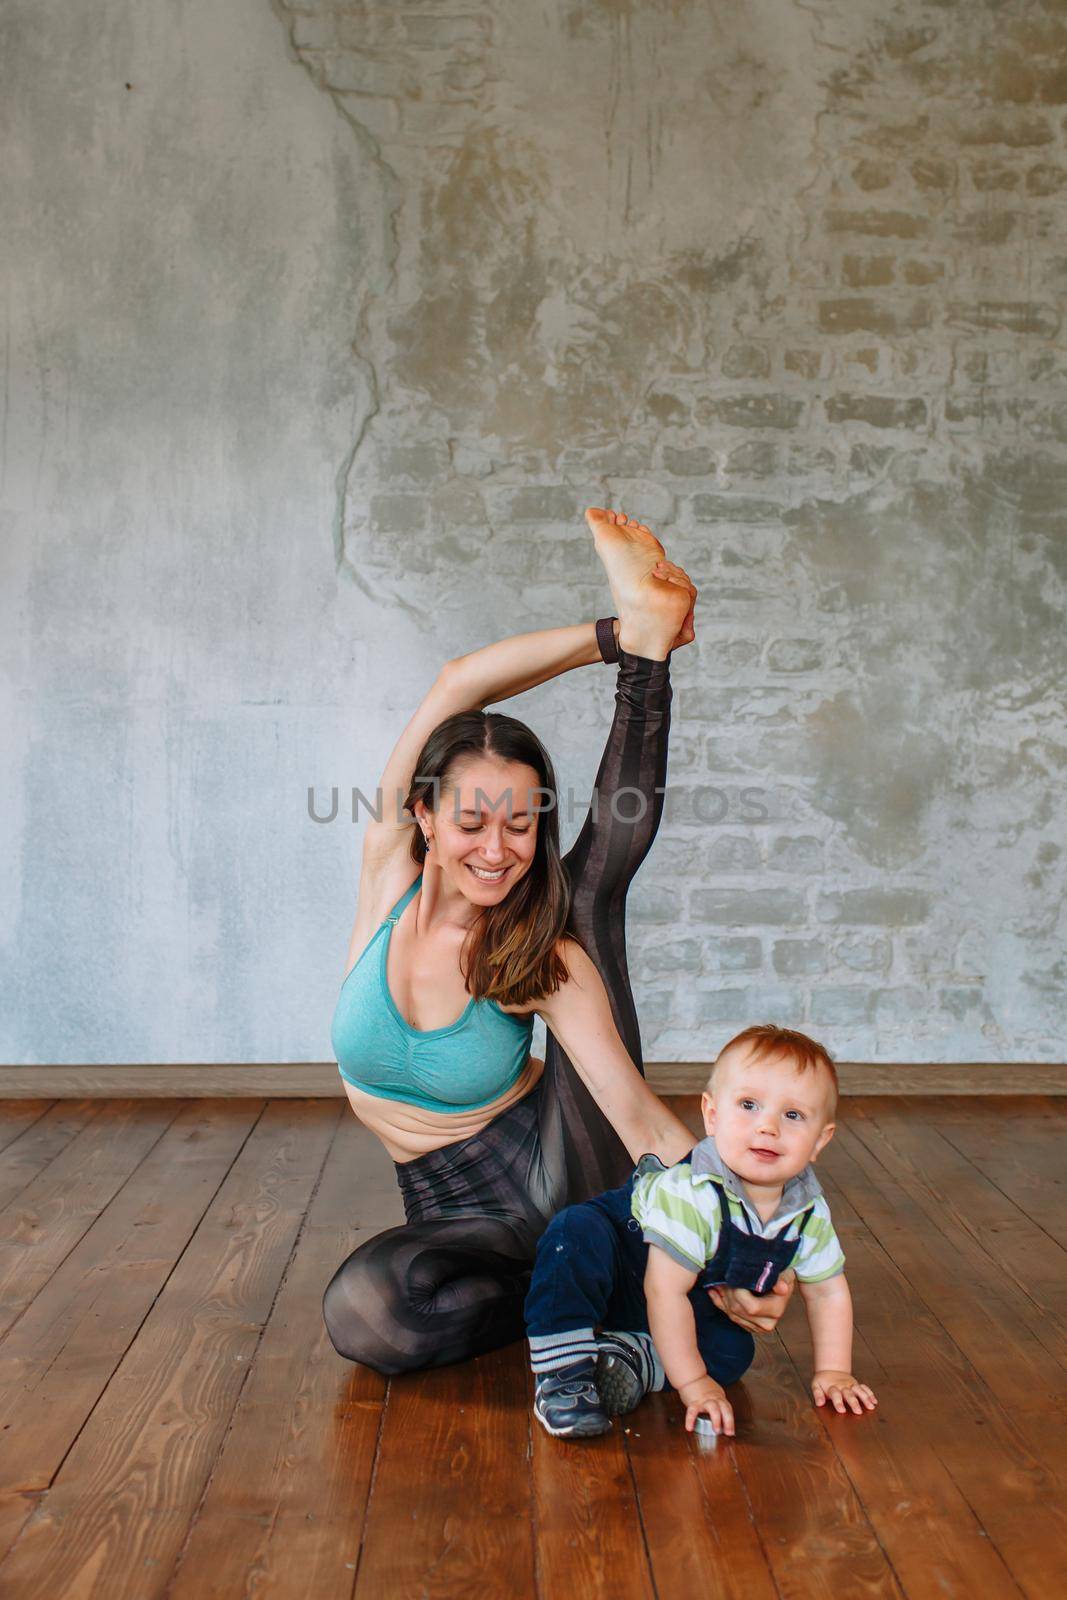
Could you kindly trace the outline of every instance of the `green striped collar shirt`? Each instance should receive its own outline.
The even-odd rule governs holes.
[[[719,1200],[712,1178],[723,1184],[732,1220],[744,1230],[746,1217],[754,1233],[765,1237],[783,1232],[786,1237],[796,1237],[796,1226],[809,1206],[813,1209],[792,1264],[800,1282],[816,1282],[842,1272],[845,1260],[822,1188],[810,1163],[784,1184],[780,1201],[772,1217],[765,1223],[748,1197],[742,1180],[723,1161],[711,1136],[694,1147],[688,1162],[662,1170],[640,1171],[633,1188],[632,1210],[647,1242],[661,1247],[682,1265],[699,1273],[716,1251],[721,1224]]]

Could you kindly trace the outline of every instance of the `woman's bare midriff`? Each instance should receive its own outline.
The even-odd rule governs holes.
[[[361,1122],[379,1138],[393,1160],[402,1163],[477,1134],[494,1118],[527,1095],[541,1078],[545,1062],[531,1055],[522,1074],[505,1094],[490,1104],[473,1110],[454,1113],[438,1113],[404,1102],[386,1099],[368,1094],[342,1079],[342,1083],[354,1112]]]

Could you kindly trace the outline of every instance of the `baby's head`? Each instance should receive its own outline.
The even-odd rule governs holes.
[[[825,1047],[801,1033],[766,1023],[744,1029],[719,1051],[701,1102],[705,1131],[713,1137],[722,1160],[744,1180],[772,1186],[798,1174],[817,1155],[833,1135],[838,1089],[836,1069]]]

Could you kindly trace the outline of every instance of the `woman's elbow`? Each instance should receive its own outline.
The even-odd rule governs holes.
[[[694,1137],[685,1126],[657,1100],[653,1108],[642,1107],[624,1129],[618,1129],[623,1142],[635,1163],[646,1153],[656,1154],[668,1167],[685,1158],[696,1142]]]

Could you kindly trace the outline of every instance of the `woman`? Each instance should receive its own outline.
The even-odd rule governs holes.
[[[395,1162],[408,1220],[360,1246],[338,1268],[323,1294],[324,1319],[337,1352],[389,1374],[453,1362],[512,1341],[523,1334],[522,1304],[537,1239],[561,1206],[619,1184],[646,1150],[670,1164],[686,1156],[695,1138],[646,1085],[624,944],[625,893],[655,835],[663,805],[671,697],[669,653],[692,640],[696,590],[647,527],[594,507],[585,513],[616,604],[618,618],[513,637],[447,664],[401,737],[381,777],[382,819],[367,823],[357,915],[331,1036],[353,1110],[381,1139]],[[483,708],[573,668],[602,660],[619,662],[615,717],[597,777],[592,808],[572,849],[561,859],[554,771],[542,744],[523,723]],[[718,1305],[742,1328],[772,1328],[788,1295],[771,1307],[741,1291],[711,1291]],[[545,1062],[528,1052],[535,1013],[547,1024]]]

